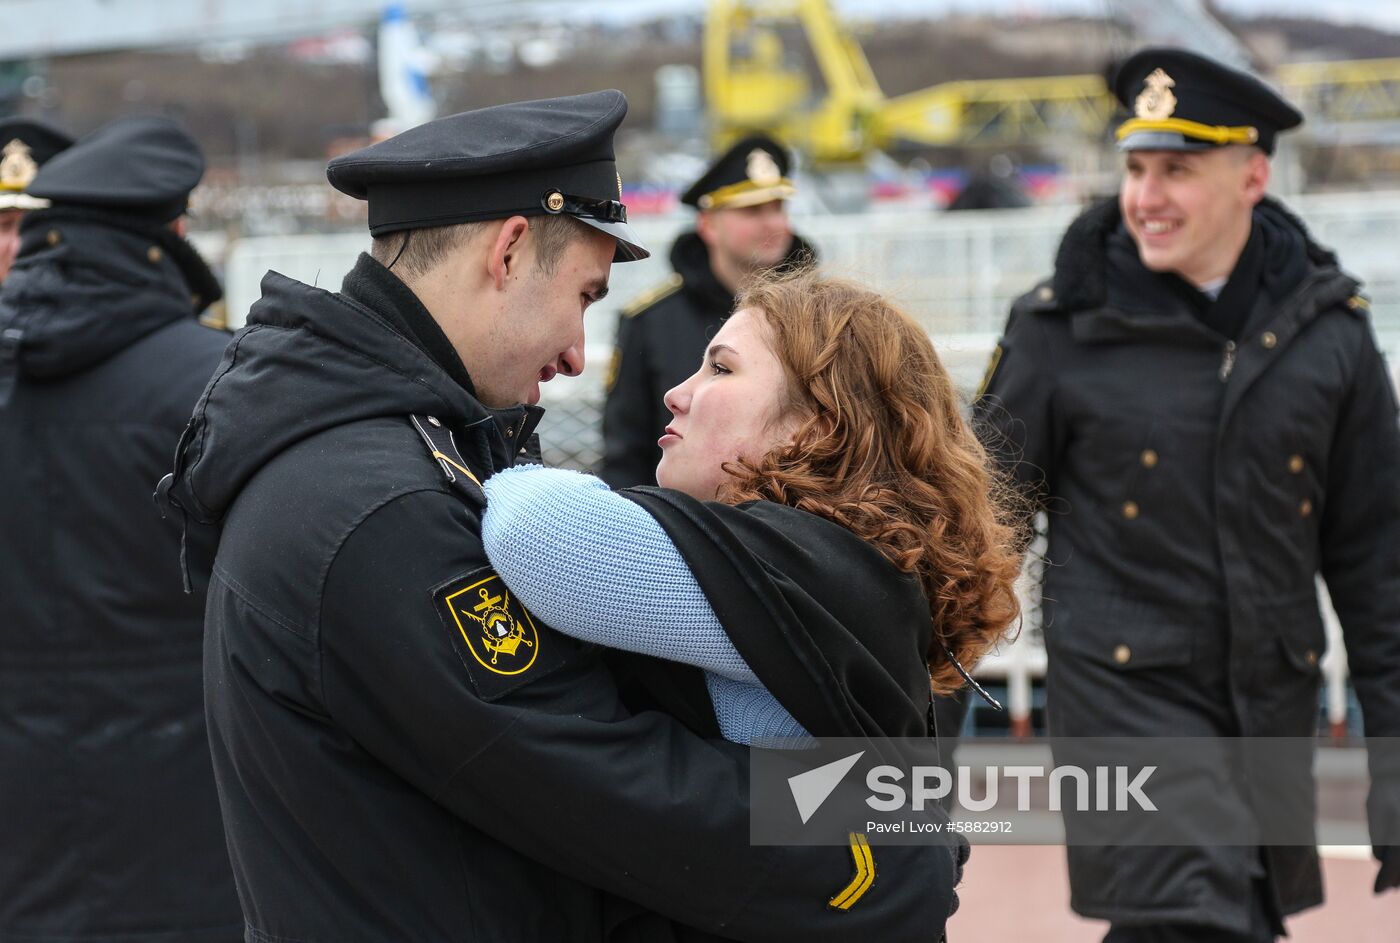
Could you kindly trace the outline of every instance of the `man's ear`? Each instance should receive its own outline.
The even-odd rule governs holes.
[[[1268,156],[1261,150],[1254,148],[1246,160],[1246,174],[1244,182],[1245,198],[1250,205],[1255,205],[1265,196],[1271,175],[1271,166]]]
[[[181,238],[185,238],[188,233],[188,216],[181,215],[169,223],[169,229],[176,235]]]
[[[524,216],[514,216],[503,221],[497,231],[487,258],[488,273],[496,290],[503,290],[507,279],[520,269],[524,235],[529,231],[529,222]]]
[[[696,231],[703,243],[709,248],[713,248],[717,239],[716,225],[714,213],[710,211],[701,211],[696,218]]]

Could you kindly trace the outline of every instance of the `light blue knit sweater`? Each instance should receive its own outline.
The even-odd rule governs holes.
[[[484,483],[488,501],[482,531],[486,552],[496,571],[526,607],[557,630],[582,640],[701,667],[723,737],[745,745],[760,737],[806,737],[806,732],[762,685],[731,642],[683,558],[660,525],[641,506],[613,493],[601,479],[571,471],[530,465],[499,472]]]

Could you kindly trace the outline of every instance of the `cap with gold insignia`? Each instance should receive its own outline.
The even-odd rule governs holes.
[[[437,119],[331,161],[326,172],[333,187],[368,204],[369,228],[373,236],[406,230],[520,216],[568,215],[617,239],[616,262],[635,261],[650,256],[627,222],[612,140],[627,111],[627,100],[620,91],[608,90],[573,96],[493,106]]]
[[[701,210],[710,210],[749,206],[790,198],[797,191],[787,176],[790,165],[789,155],[781,144],[768,135],[756,134],[741,139],[716,160],[702,176],[681,196],[681,202]]]
[[[1195,53],[1175,48],[1146,48],[1129,57],[1119,67],[1112,82],[1114,94],[1133,115],[1116,130],[1119,150],[1203,150],[1230,144],[1253,144],[1272,155],[1277,134],[1302,124],[1303,115],[1260,79]]]
[[[79,206],[110,211],[156,223],[170,222],[187,212],[190,193],[204,175],[204,157],[196,141],[171,120],[153,115],[118,118],[88,135],[46,163],[28,189],[31,194],[48,200],[55,206]]]
[[[26,117],[0,118],[0,210],[30,210],[47,207],[47,202],[28,193],[28,189],[40,167],[51,158],[71,145],[74,140],[67,134],[46,122]]]

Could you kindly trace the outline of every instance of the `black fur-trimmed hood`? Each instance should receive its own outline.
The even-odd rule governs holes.
[[[1103,306],[1108,298],[1108,241],[1123,222],[1117,197],[1097,202],[1077,218],[1066,231],[1057,253],[1054,273],[1049,285],[1053,291],[1054,307],[1063,312],[1071,312]],[[1300,243],[1308,265],[1315,269],[1338,268],[1336,254],[1315,242],[1302,221],[1273,197],[1265,197],[1255,209],[1256,221],[1275,231],[1292,237]]]

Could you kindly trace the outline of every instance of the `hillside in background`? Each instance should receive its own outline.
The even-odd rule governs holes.
[[[57,59],[47,64],[45,102],[61,120],[82,133],[115,115],[136,111],[163,111],[183,117],[217,162],[262,159],[322,159],[332,139],[364,132],[383,111],[371,54],[358,63],[306,56],[298,44],[259,47],[230,61],[192,51],[119,53]],[[1118,25],[1102,20],[1070,19],[1016,20],[958,17],[941,20],[876,24],[861,31],[861,42],[886,93],[896,95],[949,80],[1065,74],[1100,70],[1109,58],[1131,49],[1132,40]],[[560,53],[548,65],[491,62],[440,75],[433,82],[444,114],[492,103],[616,87],[627,93],[632,104],[628,127],[650,129],[654,116],[654,71],[670,62],[699,66],[700,20],[694,17],[677,22],[643,24],[623,30],[592,26],[565,31]],[[1310,20],[1267,18],[1230,23],[1264,62],[1400,56],[1400,35]]]

